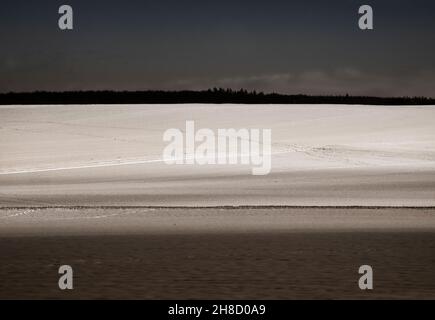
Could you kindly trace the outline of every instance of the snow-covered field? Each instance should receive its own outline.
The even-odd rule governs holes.
[[[73,105],[69,106],[0,106],[0,206],[71,205],[275,205],[350,205],[435,206],[435,106],[405,106],[288,105]],[[272,129],[272,172],[265,176],[251,176],[250,166],[232,165],[167,165],[162,160],[163,149],[167,144],[162,138],[164,131],[170,128],[184,129],[186,120],[194,120],[197,127],[215,130],[222,128],[241,128]]]
[[[395,298],[433,298],[435,294],[434,258],[435,231],[435,107],[327,106],[297,105],[154,105],[108,106],[0,106],[0,250],[3,260],[0,266],[0,298],[111,298],[186,299]],[[167,165],[162,161],[163,133],[170,128],[184,129],[186,120],[194,120],[198,128],[239,128],[272,129],[272,172],[267,176],[253,176],[249,165]],[[58,289],[55,278],[60,264],[71,264],[80,281],[68,295]],[[357,286],[358,267],[364,263],[375,267],[375,290],[368,295]],[[427,208],[390,208],[398,206],[431,207]]]

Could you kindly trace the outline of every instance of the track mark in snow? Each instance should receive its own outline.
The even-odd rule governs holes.
[[[28,209],[30,210],[26,210],[22,212],[16,213],[14,214],[1,217],[0,218],[12,218],[16,217],[25,216],[35,211],[34,209]]]
[[[90,219],[101,219],[106,218],[123,215],[129,214],[128,212],[126,213],[117,213],[104,215],[92,216],[87,216],[69,217],[63,218],[49,219],[52,220],[71,220]]]
[[[53,221],[54,220],[60,221],[69,220],[83,220],[102,219],[109,218],[118,216],[129,215],[135,212],[118,212],[120,213],[106,214],[99,215],[93,216],[89,216],[82,214],[78,216],[68,217],[63,218],[61,217],[50,218],[49,220]],[[156,210],[154,209],[148,209],[141,211],[142,212],[148,212]]]
[[[52,220],[50,221],[57,220],[57,221],[64,220],[72,220],[95,219],[102,219],[131,214],[135,212],[117,212],[119,213],[107,214],[102,214],[93,216],[91,215],[81,214],[76,216],[68,217],[61,217],[50,215],[45,215],[40,217],[41,219],[46,220]],[[33,212],[41,209],[37,209],[32,209],[26,210],[16,213],[0,217],[0,219],[23,217],[27,216]],[[146,212],[155,211],[155,209],[149,208],[140,212]],[[76,209],[70,210],[67,209],[67,211],[77,211]]]
[[[159,159],[137,160],[114,160],[91,164],[66,167],[49,168],[16,170],[12,171],[0,172],[0,175],[11,175],[16,174],[35,173],[55,171],[71,170],[82,169],[96,168],[117,166],[132,165],[146,164],[155,163],[163,163],[167,161],[173,161],[178,159],[172,158],[170,159]],[[294,153],[293,149],[292,151],[280,151],[271,153],[270,155],[275,155],[289,153]],[[238,157],[248,157],[251,155],[243,154]],[[186,159],[190,157],[186,157],[182,159]],[[224,156],[227,157],[227,155]]]

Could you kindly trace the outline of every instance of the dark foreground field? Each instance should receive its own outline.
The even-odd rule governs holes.
[[[103,216],[99,210],[43,210],[37,211],[1,210],[2,226],[0,240],[1,263],[0,268],[0,299],[29,298],[57,298],[186,299],[215,299],[378,298],[435,299],[435,211],[430,209],[282,209],[235,210],[195,209],[123,210],[119,209],[105,210]],[[58,289],[58,267],[64,264],[72,265],[74,272],[74,291],[62,291]],[[358,286],[358,267],[364,264],[372,265],[374,272],[374,291],[361,291]],[[391,215],[397,216],[395,222],[391,222]],[[178,224],[171,223],[176,215]],[[39,223],[31,222],[38,216]]]

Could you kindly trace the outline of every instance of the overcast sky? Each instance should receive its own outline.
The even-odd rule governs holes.
[[[242,0],[171,0],[139,1],[83,0],[43,1],[1,0],[0,7],[0,92],[46,90],[94,90],[98,89],[137,90],[156,89],[171,90],[221,87],[254,89],[269,92],[321,94],[345,94],[386,96],[421,95],[435,97],[435,0],[378,0],[366,1],[344,0]],[[61,31],[58,27],[58,7],[63,4],[70,4],[74,10],[74,31]],[[358,7],[369,3],[374,9],[374,31],[361,31],[358,27]]]

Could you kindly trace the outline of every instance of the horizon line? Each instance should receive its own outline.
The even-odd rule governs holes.
[[[77,93],[124,93],[122,94],[131,93],[211,93],[235,93],[249,95],[273,95],[291,97],[335,97],[358,98],[392,99],[420,99],[435,100],[435,96],[409,95],[391,95],[391,96],[352,94],[347,93],[343,94],[317,94],[295,93],[283,93],[275,91],[270,91],[250,90],[243,88],[235,89],[223,87],[213,87],[213,88],[194,90],[196,89],[179,89],[175,90],[157,89],[124,90],[114,89],[82,89],[60,90],[45,90],[15,91],[0,91],[0,96],[5,95],[12,95],[21,94],[25,95],[34,94],[54,94]]]
[[[341,94],[330,95],[284,94],[274,92],[268,93],[260,91],[243,89],[235,90],[228,88],[213,88],[205,90],[122,90],[118,91],[114,90],[39,91],[0,93],[0,105],[80,105],[89,104],[93,105],[106,104],[188,104],[196,103],[205,104],[317,104],[382,105],[435,105],[435,98],[422,96],[372,96]]]

